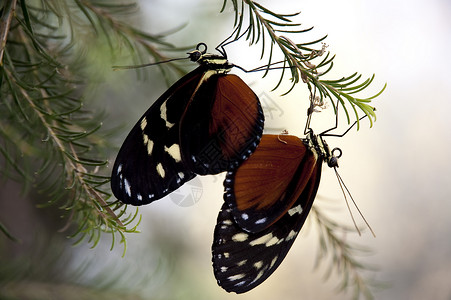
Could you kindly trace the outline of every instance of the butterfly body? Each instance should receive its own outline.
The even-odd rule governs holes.
[[[253,152],[259,143],[263,128],[264,118],[261,106],[257,96],[238,76],[228,73],[233,67],[224,56],[209,54],[197,50],[189,53],[191,60],[198,62],[200,66],[179,80],[160,96],[138,121],[125,140],[117,156],[112,172],[111,185],[114,195],[124,203],[135,205],[144,205],[163,197],[198,175],[215,174],[235,168]]]
[[[304,140],[293,136],[264,135],[255,153],[236,170],[227,173],[225,181],[224,204],[219,214],[214,234],[214,240],[212,248],[214,272],[219,285],[229,292],[243,293],[257,286],[269,277],[284,259],[301,229],[313,204],[320,182],[322,162],[335,161],[322,137],[310,132]]]

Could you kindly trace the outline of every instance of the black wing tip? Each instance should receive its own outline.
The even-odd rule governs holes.
[[[168,195],[196,176],[194,173],[186,171],[182,172],[183,176],[177,174],[169,178],[156,180],[151,180],[153,177],[147,177],[143,180],[139,180],[136,176],[136,171],[128,165],[116,161],[112,172],[110,184],[113,195],[121,202],[128,205],[138,206],[147,205]],[[145,172],[147,170],[140,170]],[[138,174],[139,176],[143,174]]]
[[[157,194],[148,194],[136,192],[131,192],[129,193],[120,189],[112,188],[113,195],[121,202],[128,205],[136,206],[140,206],[147,205],[161,199],[175,191],[178,187],[174,189],[164,189],[161,193]]]
[[[138,200],[140,199],[133,196],[135,195],[128,196],[124,191],[115,189],[112,189],[113,194],[116,199],[122,203],[127,205],[138,206],[146,205],[151,203],[156,200],[160,199],[162,197],[157,198],[145,199]]]
[[[223,235],[230,235],[231,233],[240,232],[240,230],[237,224],[232,221],[231,214],[232,210],[224,203],[218,215],[217,222],[214,232],[214,238],[212,246],[212,263],[214,275],[218,285],[226,291],[230,293],[242,294],[251,290],[263,282],[270,274],[258,277],[258,272],[251,270],[244,264],[238,262],[246,259],[247,253],[241,253],[245,256],[235,257],[229,256],[227,253],[232,250],[230,247],[235,247],[230,242],[223,239]]]

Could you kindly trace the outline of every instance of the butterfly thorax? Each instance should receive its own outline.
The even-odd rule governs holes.
[[[228,61],[224,56],[220,55],[212,54],[208,53],[204,53],[199,50],[195,50],[188,53],[191,61],[195,61],[208,70],[214,71],[215,73],[219,73],[223,74],[228,73],[232,69],[234,65],[228,62]]]
[[[328,145],[327,144],[323,139],[321,135],[315,135],[313,131],[313,130],[310,129],[308,133],[304,139],[303,140],[304,144],[314,153],[317,155],[328,164],[329,167],[338,167],[338,159],[336,156],[332,155]]]

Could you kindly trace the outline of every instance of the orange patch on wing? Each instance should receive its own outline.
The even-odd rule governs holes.
[[[317,161],[316,157],[303,143],[298,137],[287,135],[280,137],[286,144],[280,141],[277,135],[263,135],[262,140],[253,155],[240,166],[236,172],[234,179],[234,194],[237,207],[239,211],[257,210],[256,211],[274,210],[278,215],[269,217],[274,218],[274,222],[280,218],[296,201],[309,181],[315,168]]]
[[[220,144],[223,154],[230,159],[237,155],[236,151],[243,148],[249,137],[254,135],[255,128],[259,114],[258,109],[258,98],[245,82],[236,75],[231,74],[218,77],[216,92],[214,96],[215,100],[211,113],[210,134],[218,132],[224,133],[220,140]]]

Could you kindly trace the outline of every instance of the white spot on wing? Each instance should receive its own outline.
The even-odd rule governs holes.
[[[273,237],[271,240],[266,243],[267,248],[268,247],[278,244],[284,240],[282,239],[280,239],[276,237]]]
[[[292,215],[299,213],[299,215],[302,211],[302,209],[301,205],[298,205],[294,207],[289,210],[288,209],[288,213],[290,216],[294,216]]]
[[[167,112],[166,101],[161,105],[160,110],[160,117],[165,121],[166,125],[167,128],[169,129],[175,124],[173,123],[168,122],[167,117]]]
[[[241,215],[241,216],[243,220],[247,220],[249,218],[248,214],[244,213]]]
[[[263,264],[263,261],[259,261],[259,262],[254,263],[254,267],[258,270],[262,268]]]
[[[122,170],[122,164],[120,164],[117,169],[117,175],[119,175],[119,174]]]
[[[145,116],[141,121],[140,125],[141,129],[142,130],[144,130],[145,129],[147,125],[147,120]]]
[[[147,152],[149,156],[152,154],[154,143],[153,141],[149,139],[149,137],[145,134],[143,134],[143,139],[144,145],[148,146],[147,147]]]
[[[174,144],[169,148],[165,146],[164,148],[167,153],[177,162],[179,162],[181,161],[181,157],[180,148],[178,144]]]
[[[158,174],[159,174],[161,178],[164,178],[165,176],[165,171],[161,163],[158,163],[156,167],[156,170]]]
[[[245,274],[236,274],[238,275],[234,275],[227,278],[231,281],[235,281],[241,279],[245,277]]]
[[[269,268],[270,269],[274,266],[278,258],[278,256],[275,256],[270,265]]]
[[[255,220],[255,224],[262,224],[266,222],[267,218],[265,217],[266,218],[262,218],[256,221]]]
[[[185,177],[184,173],[180,172],[179,171],[178,175],[180,179],[183,179]]]
[[[243,260],[239,262],[238,261],[237,266],[244,266],[242,265],[246,264],[247,260]]]
[[[140,201],[142,201],[142,195],[141,194],[137,194],[137,199]]]
[[[131,187],[127,179],[124,179],[124,181],[125,191],[128,196],[131,197]]]
[[[286,238],[286,240],[290,240],[296,237],[297,233],[297,232],[293,230],[292,229]]]
[[[236,242],[243,242],[247,240],[248,236],[248,234],[244,233],[238,233],[232,236],[232,240]]]
[[[224,266],[220,268],[221,270],[221,272],[226,272],[228,268]]]
[[[152,153],[154,142],[152,140],[149,140],[148,144],[147,142],[147,151],[148,155],[151,155]]]
[[[233,224],[231,220],[225,220],[221,222],[225,225],[232,225]]]
[[[264,274],[264,270],[263,270],[261,271],[260,271],[258,275],[256,277],[251,283],[251,284],[255,282],[260,279],[263,275]]]
[[[278,238],[272,235],[272,233],[269,233],[259,238],[254,240],[249,243],[252,247],[253,246],[264,244],[268,247],[276,244],[279,240]]]
[[[245,284],[245,281],[240,281],[242,282],[237,282],[239,283],[235,284],[235,286],[239,287],[237,286],[241,286]]]

